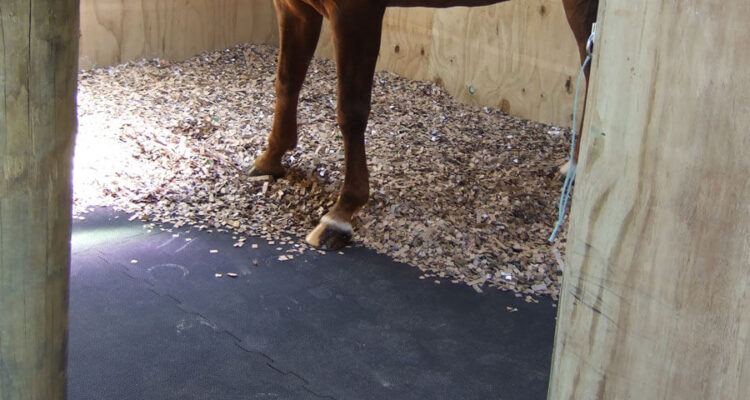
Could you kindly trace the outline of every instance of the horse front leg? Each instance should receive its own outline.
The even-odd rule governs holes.
[[[351,222],[352,217],[369,199],[369,185],[365,149],[364,135],[370,110],[372,82],[380,44],[382,18],[385,11],[383,7],[368,4],[351,9],[343,8],[331,13],[330,17],[335,43],[338,83],[338,94],[337,115],[344,142],[345,158],[345,177],[337,202],[321,220],[319,224],[306,238],[307,242],[314,246],[335,249],[345,246],[351,240],[353,233]]]
[[[271,133],[268,138],[268,145],[263,154],[256,159],[250,172],[250,176],[271,175],[277,178],[283,176],[285,172],[281,160],[285,152],[294,148],[297,143],[297,108],[299,95],[310,62],[316,47],[321,30],[322,16],[314,9],[302,1],[294,0],[275,0],[280,38],[280,49],[275,87],[276,98],[274,118]]]

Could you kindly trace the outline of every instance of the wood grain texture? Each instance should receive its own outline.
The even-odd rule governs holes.
[[[383,21],[383,30],[379,57],[376,67],[377,71],[391,71],[414,80],[432,80],[429,71],[432,40],[432,27],[435,9],[423,8],[388,8]],[[324,23],[315,57],[334,59],[334,49],[333,38],[327,19]]]
[[[575,41],[566,20],[560,0],[509,1],[487,7],[438,9],[418,8],[389,8],[385,15],[378,70],[391,71],[412,79],[437,81],[461,101],[498,108],[522,117],[569,127],[573,108],[575,80],[579,66],[579,58]],[[330,31],[324,29],[316,56],[333,58],[333,48]]]
[[[3,97],[0,115],[0,399],[24,399],[37,400],[62,399],[66,397],[67,309],[70,252],[72,147],[76,125],[75,103],[78,41],[78,0],[27,0],[4,3],[0,10],[0,91]]]
[[[256,43],[277,44],[278,37],[272,1],[267,0],[81,0],[81,37],[80,64],[82,68],[112,65],[136,59],[159,57],[172,60],[181,60],[206,51],[221,49],[244,43]]]
[[[537,0],[533,1],[513,1],[488,7],[447,9],[438,11],[435,16],[430,71],[433,78],[442,81],[449,92],[460,100],[471,103],[491,106],[522,117],[565,126],[570,126],[573,107],[575,79],[580,62],[574,38],[565,18],[561,0]]]
[[[750,53],[744,50],[750,39],[746,21],[750,15],[750,4],[744,2],[664,0],[609,0],[600,8],[601,36],[593,69],[580,170],[575,191],[567,249],[568,268],[563,282],[549,399],[742,399],[750,392],[750,290],[750,135],[746,132],[750,122]]]

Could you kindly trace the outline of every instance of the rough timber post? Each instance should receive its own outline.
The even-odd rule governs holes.
[[[67,318],[70,251],[72,150],[76,123],[75,99],[78,44],[78,0],[1,0],[0,5],[0,111],[0,400],[47,400],[64,399],[66,394]]]
[[[602,0],[598,38],[582,153],[582,166],[575,191],[567,253],[568,267],[564,278],[548,399],[745,399],[750,391],[750,130],[750,55],[749,2],[714,0]]]

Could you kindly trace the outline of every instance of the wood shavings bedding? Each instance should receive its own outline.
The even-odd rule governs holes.
[[[75,162],[75,212],[80,215],[90,205],[110,206],[156,222],[233,232],[275,240],[292,235],[302,238],[335,201],[343,176],[343,146],[336,122],[335,64],[328,60],[313,60],[299,102],[299,145],[285,157],[288,176],[277,181],[247,177],[247,172],[264,147],[273,117],[275,68],[278,49],[267,46],[240,46],[222,51],[206,53],[183,62],[169,63],[162,60],[144,60],[104,69],[82,71],[79,76],[79,126]],[[555,221],[561,184],[555,169],[564,161],[569,147],[568,130],[509,116],[500,111],[461,104],[435,83],[411,81],[384,71],[375,75],[371,117],[365,134],[371,189],[371,199],[354,220],[356,242],[423,270],[425,278],[444,278],[474,286],[516,291],[518,296],[545,295],[558,298],[561,272],[547,240]],[[566,239],[564,230],[558,237],[558,243]]]

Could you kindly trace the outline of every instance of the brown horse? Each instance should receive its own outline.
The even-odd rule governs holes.
[[[283,176],[285,172],[281,162],[283,154],[297,145],[297,107],[299,94],[319,37],[323,17],[329,18],[334,38],[338,80],[337,118],[343,136],[345,155],[345,178],[337,202],[321,220],[319,224],[306,238],[307,242],[317,247],[340,248],[350,241],[353,231],[350,221],[355,212],[366,203],[369,197],[369,185],[365,151],[364,134],[370,110],[371,91],[374,72],[380,46],[382,20],[387,7],[429,7],[444,8],[458,6],[483,6],[508,0],[273,0],[276,8],[281,42],[276,84],[276,101],[273,125],[265,152],[255,160],[251,175],[264,175]],[[598,0],[562,0],[568,21],[578,44],[582,62],[586,55],[586,43],[596,16]],[[588,81],[588,68],[585,75]]]

